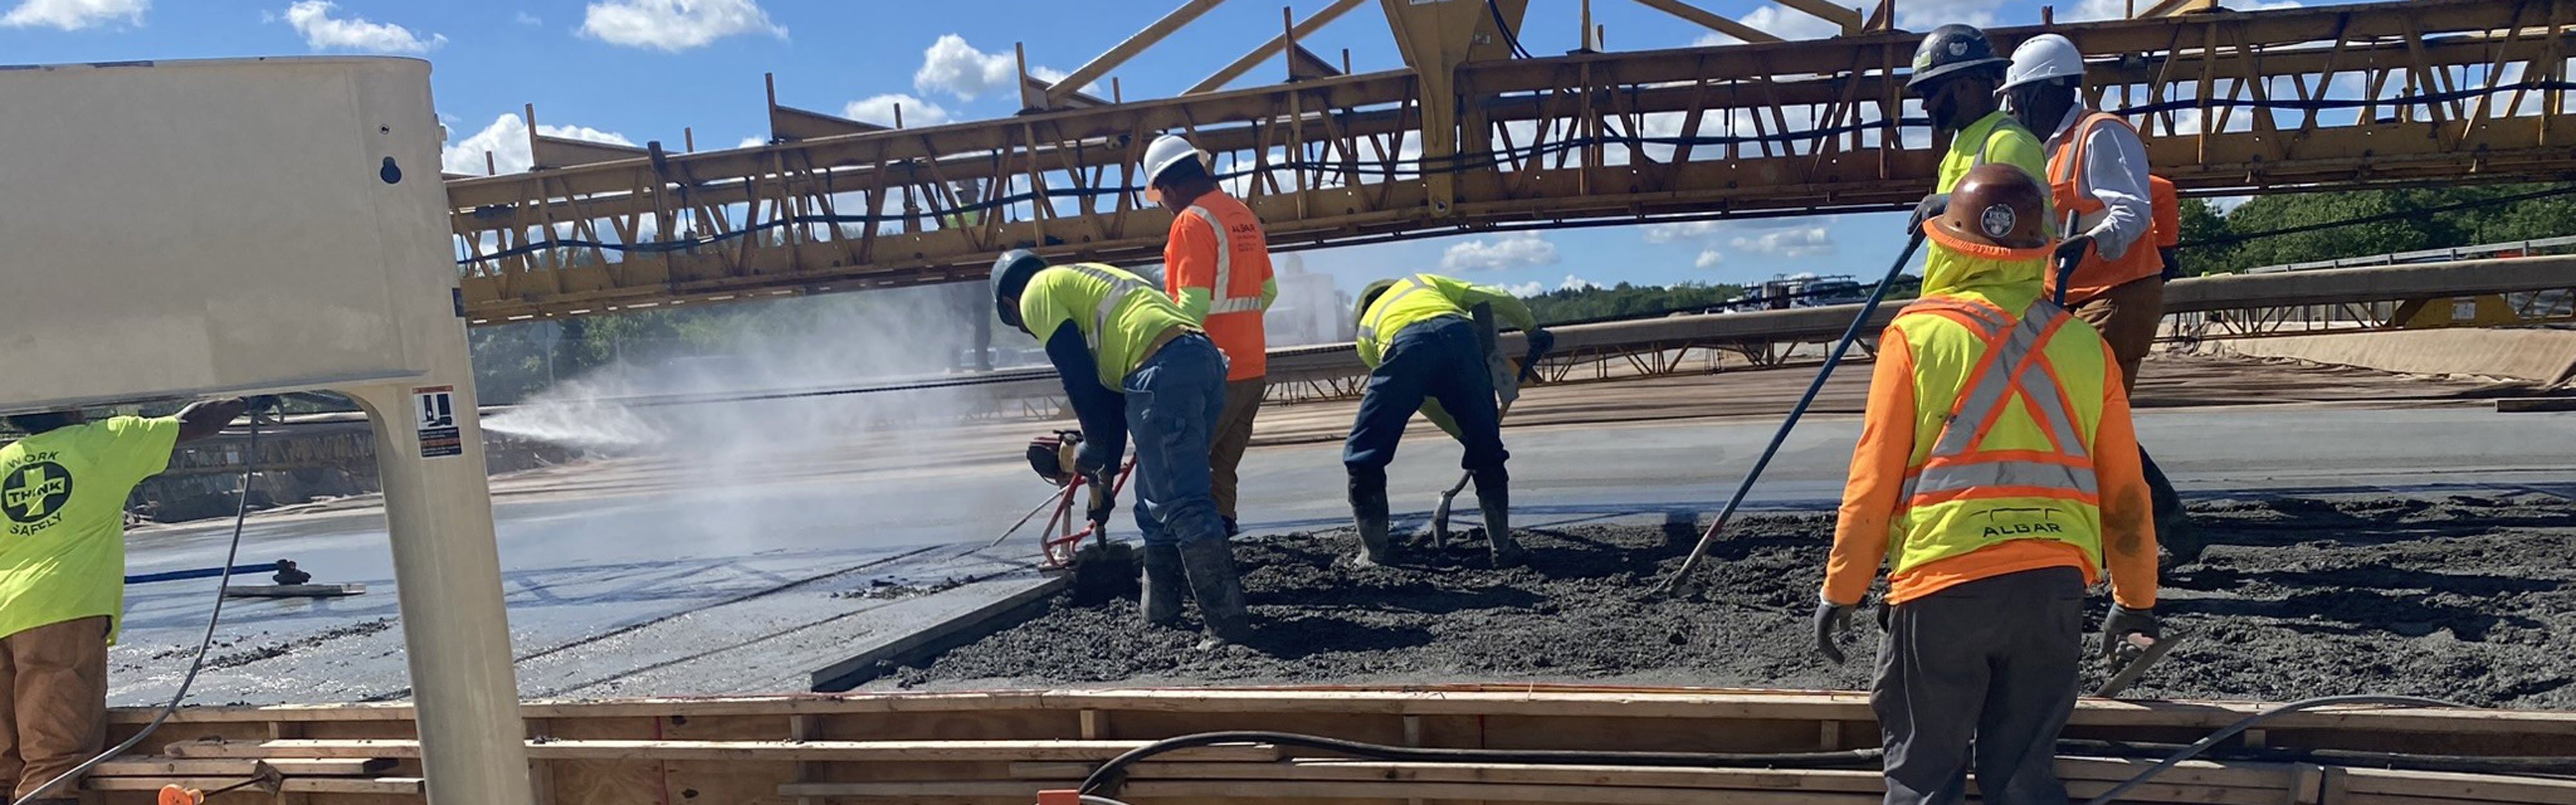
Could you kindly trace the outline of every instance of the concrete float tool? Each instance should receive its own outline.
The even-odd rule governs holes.
[[[247,564],[234,566],[158,572],[125,576],[126,584],[139,584],[222,577],[228,573],[238,575],[273,571],[272,585],[249,585],[227,584],[222,591],[225,596],[240,598],[322,598],[360,595],[366,592],[365,584],[313,584],[311,573],[301,570],[296,562],[282,559],[268,564]]]

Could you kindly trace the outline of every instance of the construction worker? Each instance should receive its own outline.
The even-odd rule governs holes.
[[[2045,186],[2015,166],[1993,163],[1972,168],[1952,191],[1947,210],[1922,228],[1930,244],[1922,299],[1906,307],[1882,334],[1862,427],[1813,624],[1819,653],[1839,664],[1837,642],[1884,560],[1890,569],[1872,704],[1882,728],[1888,805],[1961,802],[1972,758],[1984,801],[2001,805],[2064,805],[2066,794],[2054,771],[2055,742],[2074,705],[2086,587],[2108,566],[2115,604],[2104,626],[2106,652],[2131,633],[2155,636],[2156,545],[2123,389],[2114,376],[2116,361],[2097,334],[2041,295],[2043,268],[2051,254]]]
[[[1523,332],[1540,353],[1554,338],[1539,326],[1526,305],[1503,289],[1430,274],[1417,274],[1398,280],[1381,280],[1366,287],[1356,303],[1358,355],[1371,370],[1344,452],[1350,501],[1363,549],[1357,560],[1363,565],[1394,562],[1396,549],[1389,535],[1386,467],[1392,462],[1409,418],[1419,409],[1465,446],[1461,466],[1471,473],[1483,516],[1492,564],[1501,568],[1524,562],[1524,552],[1509,530],[1507,453],[1501,441],[1496,393],[1487,353],[1469,310],[1483,305]]]
[[[2144,144],[2135,129],[2119,116],[2085,108],[2079,95],[2084,73],[2083,56],[2071,41],[2054,33],[2025,40],[2015,51],[2001,89],[2015,117],[2030,130],[2049,133],[2044,143],[2053,210],[2075,213],[2073,233],[2084,237],[2067,241],[2059,258],[2076,262],[2063,296],[2073,313],[2099,331],[2117,356],[2123,386],[2133,393],[2141,363],[2151,349],[2162,317],[2166,269],[2158,226],[2157,180],[2151,174]],[[2143,462],[2154,494],[2159,540],[2179,562],[2196,559],[2202,545],[2193,536],[2177,494],[2151,460]],[[2048,293],[2058,292],[2059,279],[2052,270],[2046,278]]]
[[[123,601],[125,503],[135,486],[168,467],[177,444],[212,436],[247,408],[241,399],[198,402],[167,418],[115,417],[93,423],[77,410],[11,416],[8,422],[28,435],[0,449],[0,510],[8,522],[8,537],[0,540],[0,794],[24,798],[103,751],[106,734],[107,650],[117,636]],[[77,781],[65,780],[34,802],[64,805],[80,802]]]
[[[1178,620],[1185,585],[1195,597],[1208,633],[1217,641],[1238,642],[1250,634],[1242,591],[1212,496],[1208,461],[1210,432],[1224,407],[1225,359],[1194,321],[1164,294],[1133,273],[1100,264],[1078,263],[1052,267],[1029,250],[1013,250],[998,258],[990,275],[1000,320],[1038,338],[1058,373],[1085,436],[1074,469],[1092,480],[1095,490],[1107,490],[1132,433],[1136,446],[1137,523],[1144,542],[1144,592],[1139,606],[1148,622],[1166,626]],[[1096,494],[1087,517],[1097,526],[1109,516],[1110,500]]]
[[[1919,204],[1909,225],[1909,232],[1918,230],[1924,221],[1941,213],[1946,194],[1972,167],[1992,162],[2016,165],[2035,176],[2044,175],[2045,165],[2040,141],[2002,109],[1995,92],[2010,60],[1997,55],[1985,33],[1971,25],[1949,24],[1933,29],[1918,46],[1906,88],[1919,98],[1936,131],[1951,137],[1942,160],[1934,191]]]
[[[1214,428],[1210,459],[1214,498],[1228,536],[1238,533],[1238,468],[1249,441],[1266,386],[1266,349],[1264,315],[1278,294],[1262,224],[1248,207],[1219,188],[1209,169],[1208,156],[1179,135],[1163,135],[1149,144],[1142,168],[1148,180],[1148,198],[1176,215],[1164,251],[1166,290],[1183,311],[1195,319],[1228,360],[1225,409]]]

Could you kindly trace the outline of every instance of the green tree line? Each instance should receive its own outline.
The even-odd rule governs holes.
[[[2556,189],[2565,185],[2520,184],[2436,187],[2259,196],[2224,211],[2203,199],[2184,199],[2181,240],[2187,245],[2180,255],[2186,273],[2232,273],[2255,267],[2517,241],[2576,234],[2576,195],[2526,199],[2466,209],[2430,212],[2426,210]],[[2247,239],[2240,242],[2194,247],[2188,244],[2266,233],[2295,227],[2410,212],[2396,219]]]

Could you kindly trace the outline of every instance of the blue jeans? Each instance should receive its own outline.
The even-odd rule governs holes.
[[[1479,472],[1500,472],[1509,456],[1500,439],[1498,403],[1483,348],[1472,321],[1459,317],[1443,317],[1410,324],[1395,334],[1387,354],[1368,379],[1353,428],[1346,439],[1344,461],[1353,478],[1383,478],[1384,469],[1393,459],[1407,423],[1427,398],[1436,399],[1457,424],[1464,447],[1462,468]]]
[[[1227,366],[1219,350],[1204,335],[1188,334],[1167,342],[1122,380],[1128,431],[1135,450],[1136,521],[1146,545],[1160,545],[1226,539],[1213,496],[1210,454],[1211,430],[1222,414]]]

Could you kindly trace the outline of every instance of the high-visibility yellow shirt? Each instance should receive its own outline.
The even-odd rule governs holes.
[[[1480,303],[1490,305],[1495,314],[1524,331],[1537,329],[1537,322],[1525,303],[1503,288],[1470,283],[1454,278],[1424,273],[1412,275],[1387,288],[1361,316],[1356,341],[1357,351],[1364,364],[1373,369],[1380,365],[1391,348],[1396,333],[1415,323],[1446,316],[1469,318],[1469,310]]]
[[[180,429],[177,418],[150,419],[127,416],[52,430],[0,448],[0,520],[6,520],[7,533],[0,537],[0,638],[40,626],[101,615],[121,622],[125,564],[124,505],[135,485],[167,468]]]
[[[2048,174],[2045,153],[2040,140],[2006,113],[1998,110],[1972,124],[1955,135],[1942,159],[1935,192],[1949,193],[1971,168],[1989,162],[2006,163],[2022,168],[2043,185]]]
[[[1132,273],[1100,263],[1078,263],[1053,266],[1034,275],[1019,299],[1023,322],[1042,342],[1068,321],[1075,325],[1092,352],[1101,384],[1114,391],[1122,389],[1122,379],[1136,368],[1153,339],[1173,327],[1196,328],[1196,323],[1159,289]]]

